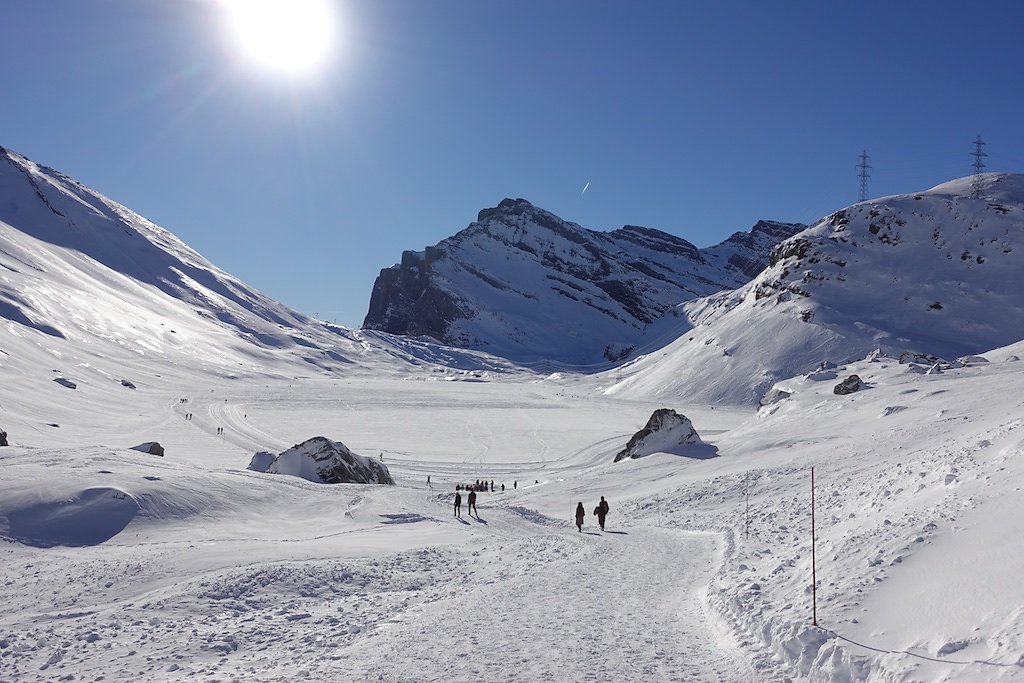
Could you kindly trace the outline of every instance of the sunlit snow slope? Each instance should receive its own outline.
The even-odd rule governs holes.
[[[392,361],[400,365],[430,361],[471,370],[489,366],[491,361],[465,353],[452,354],[434,344],[405,339],[393,340],[383,333],[362,334],[310,319],[269,298],[210,263],[168,231],[60,173],[0,147],[0,359],[10,368],[65,371],[76,364],[86,375],[104,364],[114,380],[129,372],[125,362],[143,363],[151,372],[157,362],[218,374],[235,375],[281,371],[288,374],[353,372],[366,365],[360,361]]]
[[[746,287],[683,305],[673,322],[678,339],[669,347],[634,364],[629,379],[615,390],[637,395],[674,396],[709,402],[754,404],[776,380],[805,372],[825,360],[839,362],[862,357],[876,347],[898,357],[902,351],[950,359],[980,352],[1024,339],[1024,175],[992,174],[985,176],[984,198],[971,198],[971,178],[951,181],[924,192],[862,202],[835,213],[778,246],[772,253],[770,266]]]

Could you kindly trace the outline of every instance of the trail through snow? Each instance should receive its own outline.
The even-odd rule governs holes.
[[[739,681],[750,680],[751,673],[737,651],[710,624],[701,595],[718,561],[716,537],[665,530],[633,528],[620,531],[572,533],[560,528],[547,533],[523,534],[496,545],[490,544],[460,561],[465,578],[443,599],[423,605],[350,648],[346,668],[358,679],[372,681],[446,681],[451,680],[524,681]],[[406,666],[395,669],[395,661],[404,661]]]

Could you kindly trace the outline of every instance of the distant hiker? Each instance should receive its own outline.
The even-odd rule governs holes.
[[[502,483],[500,489],[503,493],[505,490],[505,485],[506,484]]]
[[[578,531],[582,532],[582,526],[584,521],[585,513],[583,503],[579,501],[575,513],[576,524],[578,528]]]
[[[379,456],[381,462],[383,462],[383,456],[382,451]]]
[[[457,492],[454,501],[454,516],[459,517],[461,516],[461,500],[462,502],[461,494]]]
[[[427,483],[428,487],[431,487],[431,478],[429,474],[427,477]]]
[[[602,495],[600,502],[595,512],[598,517],[599,524],[602,531],[604,531],[606,517],[609,512],[609,505]]]
[[[514,480],[513,486],[514,490],[517,489],[517,480]]]
[[[495,487],[494,482],[492,479],[490,482],[490,488],[491,492],[493,492],[495,491]]]
[[[468,497],[468,511],[471,516],[474,512],[478,515],[478,511],[476,505],[477,495],[475,490],[471,490]]]

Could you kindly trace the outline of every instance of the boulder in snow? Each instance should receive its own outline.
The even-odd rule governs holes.
[[[307,440],[279,454],[265,471],[272,474],[286,474],[303,478],[318,483],[354,483],[395,485],[387,467],[382,463],[367,457],[352,453],[343,443],[330,440],[321,435]]]
[[[837,395],[845,395],[854,393],[864,388],[864,383],[858,375],[854,374],[846,378],[834,387],[833,392]]]
[[[164,455],[164,448],[157,442],[145,442],[131,448],[134,450],[163,457]]]
[[[72,381],[64,377],[56,377],[53,381],[67,388],[72,389],[77,389],[77,385]]]
[[[644,428],[636,433],[629,441],[626,447],[616,455],[614,462],[627,458],[639,458],[655,453],[670,453],[682,455],[698,455],[692,447],[706,445],[700,438],[689,419],[671,409],[663,408],[655,411]],[[706,453],[699,453],[700,457],[708,457]]]
[[[8,446],[7,435],[6,431],[0,430],[0,446]]]
[[[936,362],[927,370],[926,375],[934,375],[943,374],[943,370],[940,363]]]
[[[121,379],[120,382],[121,386],[134,390],[136,387],[132,382],[126,379]]]
[[[259,451],[254,454],[247,469],[258,472],[265,473],[277,457],[274,453],[267,451]]]

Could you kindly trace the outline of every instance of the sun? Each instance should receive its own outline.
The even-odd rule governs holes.
[[[260,67],[290,75],[298,75],[315,71],[327,60],[334,46],[336,17],[331,0],[220,0],[225,10],[231,36],[246,60]]]

